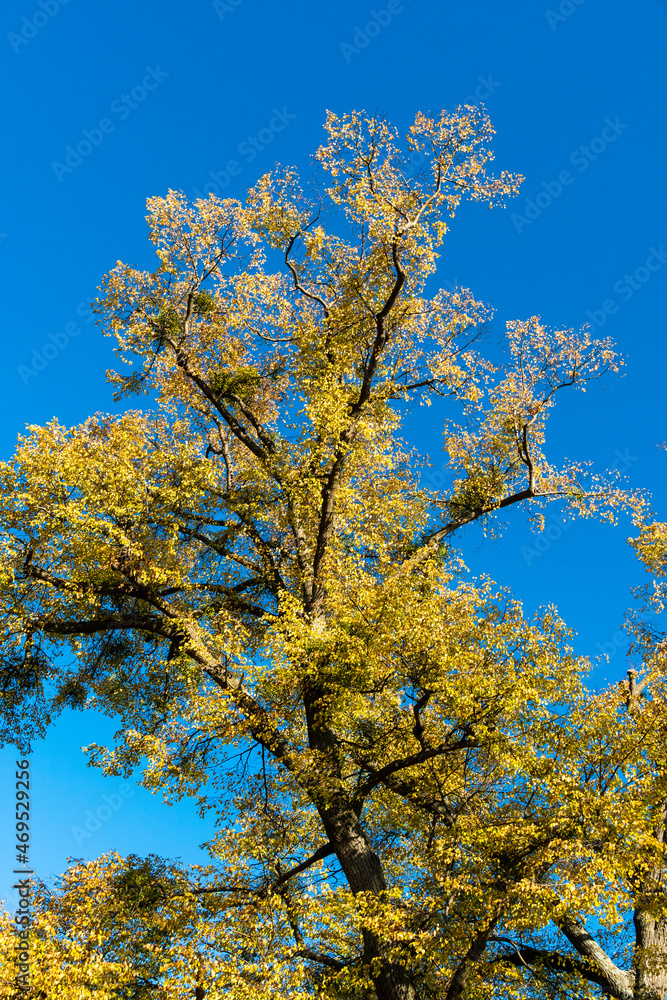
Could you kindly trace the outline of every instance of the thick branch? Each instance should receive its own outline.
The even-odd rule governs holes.
[[[425,749],[401,759],[393,761],[376,771],[367,761],[363,761],[361,765],[364,769],[370,772],[372,776],[357,787],[354,800],[362,802],[373,789],[380,784],[385,784],[389,787],[387,779],[401,770],[423,763],[436,757],[463,749],[473,748],[479,746],[479,742],[463,738],[453,744],[444,744],[434,748]]]
[[[590,967],[588,978],[594,982],[599,982],[600,977],[605,980],[604,987],[612,997],[622,1000],[632,1000],[633,992],[627,972],[617,967],[600,946],[591,936],[580,921],[572,919],[564,919],[555,922],[561,931],[578,953],[588,960]]]
[[[397,245],[395,240],[392,245],[392,258],[394,265],[396,277],[390,293],[383,307],[376,315],[376,335],[367,365],[357,401],[352,408],[351,415],[355,416],[369,399],[373,379],[375,375],[380,355],[386,344],[387,334],[385,327],[385,321],[397,299],[405,280],[405,275],[400,265]]]
[[[472,511],[465,516],[449,522],[430,536],[417,551],[403,561],[396,574],[404,575],[430,557],[438,548],[444,539],[466,525],[472,523],[485,515],[525,500],[534,498],[538,495],[531,489],[525,489],[501,500],[478,510]]]
[[[157,616],[135,614],[119,615],[110,615],[99,619],[81,620],[62,620],[28,619],[27,624],[37,630],[49,635],[89,635],[106,631],[135,629],[141,632],[147,632],[169,639],[178,638],[178,630],[176,626],[168,625],[160,620]]]
[[[622,973],[626,978],[625,992],[615,992],[607,977],[588,962],[570,955],[565,955],[558,952],[530,947],[500,938],[492,938],[491,941],[506,942],[512,946],[513,951],[499,955],[492,960],[495,963],[520,967],[541,966],[555,974],[578,975],[600,987],[616,1000],[630,1000],[632,996],[632,985],[635,973],[629,972]]]
[[[296,957],[304,958],[324,965],[328,967],[333,968],[339,971],[345,967],[346,964],[328,955],[318,952],[313,949],[305,947],[296,952]]]
[[[317,583],[328,546],[334,530],[334,518],[335,500],[342,478],[345,459],[349,447],[354,435],[354,426],[361,411],[370,398],[372,384],[377,368],[380,356],[387,342],[385,322],[399,295],[405,280],[405,275],[400,266],[397,243],[392,243],[392,255],[396,276],[393,286],[382,308],[375,316],[376,334],[357,399],[350,409],[351,424],[341,433],[336,455],[322,492],[322,502],[313,567],[313,579],[314,583],[311,600],[313,604],[323,596],[322,589]]]
[[[473,973],[475,963],[479,961],[494,930],[499,918],[498,916],[493,919],[488,927],[477,934],[465,955],[460,962],[455,971],[445,996],[445,1000],[462,1000],[466,992],[466,987]]]
[[[237,419],[221,402],[219,394],[215,393],[200,376],[190,368],[187,357],[182,349],[178,348],[175,353],[177,363],[187,376],[199,389],[220,414],[234,436],[257,458],[261,460],[267,471],[269,467],[269,454],[275,450],[275,444],[271,436],[264,431],[254,416],[239,397],[233,395],[233,402],[238,405],[246,417],[253,425],[263,447],[256,443]],[[271,471],[277,481],[280,481],[273,468]]]

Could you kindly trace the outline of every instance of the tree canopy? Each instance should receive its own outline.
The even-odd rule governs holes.
[[[102,328],[117,340],[122,369],[108,374],[119,399],[147,396],[148,408],[92,417],[78,427],[31,427],[0,471],[2,646],[0,668],[4,740],[35,740],[63,707],[94,708],[120,720],[115,746],[89,746],[90,760],[111,775],[141,771],[143,784],[173,799],[190,794],[217,818],[207,867],[115,854],[73,863],[57,885],[36,888],[28,997],[110,998],[466,1000],[571,996],[663,1000],[667,992],[667,914],[663,867],[666,788],[664,644],[658,625],[667,543],[665,528],[615,476],[575,463],[555,464],[546,456],[546,423],[558,397],[620,367],[612,345],[583,330],[548,329],[537,316],[508,323],[504,361],[491,363],[483,334],[491,310],[465,289],[432,291],[439,250],[462,198],[500,205],[519,188],[520,176],[488,173],[492,129],[484,111],[466,106],[433,118],[419,113],[403,144],[388,123],[359,114],[329,115],[313,181],[304,191],[293,168],[262,176],[243,202],[212,196],[191,205],[178,191],[148,201],[148,225],[160,265],[151,273],[119,263],[104,280],[97,308]],[[657,579],[644,595],[647,612],[629,622],[643,669],[600,693],[586,689],[587,663],[570,649],[571,634],[552,606],[528,619],[519,600],[487,579],[469,580],[455,545],[474,521],[496,531],[506,508],[522,506],[539,519],[546,503],[558,503],[567,517],[632,515],[640,531],[633,545]],[[436,401],[447,413],[443,432],[450,478],[438,488],[427,485],[426,464],[399,436],[406,413]],[[10,918],[2,925],[0,974],[7,988],[16,975]],[[415,174],[408,157],[415,151],[425,166]]]

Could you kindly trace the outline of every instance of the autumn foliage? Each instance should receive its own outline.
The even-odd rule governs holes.
[[[101,325],[118,343],[121,371],[108,375],[119,398],[145,398],[148,407],[90,419],[78,427],[31,427],[1,471],[2,722],[5,739],[36,738],[62,707],[94,707],[120,720],[115,746],[89,746],[90,760],[110,774],[140,773],[144,785],[171,798],[192,794],[217,821],[207,867],[188,867],[157,857],[107,857],[72,864],[58,884],[36,888],[29,998],[298,1000],[306,997],[399,1000],[614,996],[624,1000],[663,1000],[667,991],[667,914],[664,884],[665,690],[663,643],[657,627],[638,617],[631,625],[645,670],[598,694],[585,688],[587,664],[571,652],[569,631],[552,606],[527,620],[519,601],[487,580],[470,581],[455,546],[473,521],[497,531],[506,510],[522,506],[538,519],[547,502],[559,504],[564,516],[635,517],[638,553],[658,577],[665,564],[666,530],[613,476],[546,457],[546,423],[558,397],[619,368],[612,345],[584,330],[549,330],[535,317],[508,323],[505,365],[491,364],[481,334],[491,312],[466,289],[431,292],[439,249],[462,198],[499,206],[518,189],[519,176],[488,174],[492,128],[481,110],[467,107],[436,118],[418,115],[402,146],[390,125],[361,115],[328,116],[315,179],[305,193],[291,168],[262,176],[243,202],[212,196],[193,205],[177,192],[148,200],[148,225],[159,264],[151,273],[119,263],[105,279],[98,304]],[[451,476],[441,489],[426,486],[425,464],[398,436],[405,412],[437,401],[447,412],[443,436]],[[11,990],[14,974],[11,920],[0,938],[3,989]],[[659,578],[647,595],[653,623],[664,585]],[[428,164],[416,177],[406,164],[413,150]]]

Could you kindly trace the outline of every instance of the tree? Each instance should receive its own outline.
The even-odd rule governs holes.
[[[148,202],[150,235],[160,262],[153,274],[119,264],[105,280],[97,311],[130,371],[109,374],[118,398],[146,394],[154,409],[91,418],[79,427],[31,427],[2,471],[3,732],[6,739],[35,739],[63,706],[96,708],[121,719],[115,747],[88,747],[91,762],[113,775],[143,769],[142,783],[173,798],[192,794],[218,818],[209,867],[185,867],[157,858],[106,856],[90,864],[75,862],[56,887],[41,886],[34,901],[32,997],[365,998],[389,999],[581,996],[665,998],[667,949],[663,871],[665,703],[661,640],[652,622],[633,624],[646,671],[599,695],[585,689],[586,663],[572,654],[569,631],[551,606],[527,621],[519,601],[486,580],[468,582],[452,540],[474,521],[494,531],[505,508],[560,502],[569,516],[614,516],[630,508],[639,526],[638,552],[655,571],[664,565],[664,530],[618,482],[573,464],[556,468],[544,455],[546,420],[559,395],[619,367],[611,345],[583,331],[549,330],[536,317],[507,324],[507,364],[495,368],[480,352],[489,311],[465,289],[426,295],[441,243],[462,197],[494,204],[516,191],[520,177],[487,175],[491,126],[482,110],[466,107],[435,119],[419,114],[407,135],[407,149],[428,159],[423,173],[412,177],[392,127],[357,114],[327,117],[328,143],[317,151],[321,185],[306,195],[291,168],[262,176],[243,203],[211,197],[191,205],[176,191]],[[420,460],[398,437],[403,414],[440,398],[451,414],[444,425],[451,481],[436,490],[424,485]],[[1,930],[5,983],[14,976],[11,921]]]

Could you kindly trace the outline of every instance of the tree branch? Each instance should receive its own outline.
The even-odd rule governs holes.
[[[393,761],[376,771],[365,759],[361,763],[361,767],[370,772],[372,776],[356,788],[355,801],[363,801],[374,787],[380,784],[386,784],[386,779],[400,771],[443,755],[463,749],[479,747],[478,741],[463,738],[453,744],[444,744],[434,748],[424,749],[407,757]]]
[[[615,987],[603,973],[586,961],[554,951],[517,944],[510,939],[499,937],[491,937],[489,942],[507,943],[513,948],[512,952],[499,955],[492,959],[492,963],[506,964],[514,966],[529,967],[533,965],[541,965],[554,974],[571,974],[578,975],[600,987],[610,996],[618,1000],[632,1000],[634,976],[633,972],[622,972],[626,980],[625,989],[620,992],[616,991]]]
[[[632,989],[627,972],[618,968],[599,945],[586,930],[583,924],[579,920],[567,919],[554,921],[561,931],[578,953],[586,959],[590,965],[588,978],[597,983],[601,977],[605,982],[605,987],[611,995],[619,1000],[632,1000]]]

